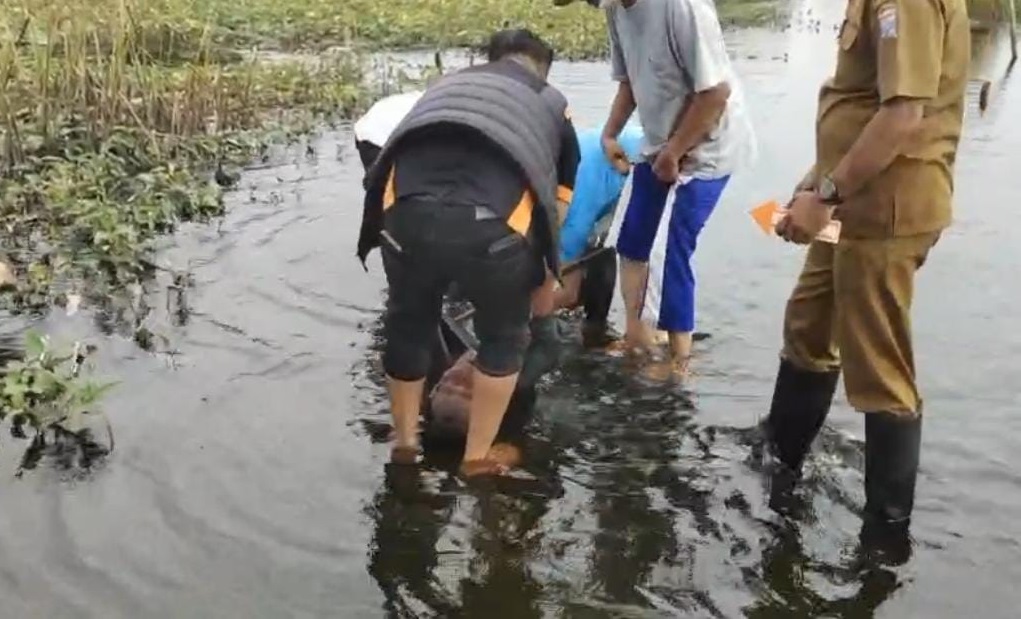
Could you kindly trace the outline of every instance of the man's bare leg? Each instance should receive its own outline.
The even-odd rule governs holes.
[[[647,262],[637,262],[620,256],[620,285],[626,313],[625,345],[627,349],[643,352],[653,349],[655,345],[652,330],[641,319],[641,314],[645,299],[645,293],[648,281],[649,267]]]
[[[490,473],[488,457],[514,391],[518,377],[517,373],[508,376],[494,377],[475,369],[473,375],[473,390],[469,408],[468,432],[462,466],[462,470],[468,475],[475,473]]]
[[[673,332],[669,334],[669,343],[670,347],[672,368],[675,375],[679,378],[685,378],[687,375],[691,355],[693,338],[691,332]]]
[[[418,435],[419,417],[424,389],[424,379],[413,381],[403,381],[388,377],[388,388],[395,433],[395,444],[392,450],[391,459],[396,462],[413,462],[417,455],[418,447]]]

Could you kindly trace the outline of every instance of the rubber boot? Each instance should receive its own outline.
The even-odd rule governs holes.
[[[910,417],[882,412],[865,414],[865,489],[866,501],[864,519],[868,526],[896,533],[907,532],[913,508],[920,451],[922,419],[921,414]]]
[[[541,377],[554,369],[559,365],[560,345],[556,319],[553,315],[532,318],[529,327],[531,335],[531,340],[525,354],[523,364],[518,378],[517,389],[529,389],[535,386]]]
[[[795,481],[800,476],[802,464],[830,409],[839,377],[839,371],[817,372],[802,370],[786,360],[781,360],[776,380],[770,412],[765,424],[765,432],[774,456],[784,464]]]

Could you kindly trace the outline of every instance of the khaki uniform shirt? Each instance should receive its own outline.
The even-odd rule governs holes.
[[[924,119],[918,133],[909,140],[892,164],[856,193],[846,198],[835,214],[843,223],[842,235],[852,238],[886,238],[938,231],[951,224],[954,163],[962,127],[965,91],[970,60],[970,24],[964,0],[849,0],[840,34],[836,73],[821,89],[817,121],[816,174],[830,173],[845,156],[883,102],[899,97],[924,101]]]

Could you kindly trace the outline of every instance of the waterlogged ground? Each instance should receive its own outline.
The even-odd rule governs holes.
[[[928,411],[911,561],[900,567],[879,567],[859,561],[856,539],[861,492],[861,419],[839,402],[809,467],[805,514],[787,521],[768,509],[766,485],[755,463],[750,430],[766,410],[774,375],[783,303],[799,267],[801,250],[762,236],[745,212],[762,199],[785,197],[810,160],[814,93],[834,58],[833,8],[813,16],[821,25],[791,32],[746,31],[730,33],[763,151],[755,169],[735,179],[703,237],[698,261],[700,329],[713,334],[699,349],[696,381],[690,394],[665,393],[632,379],[617,361],[578,352],[552,380],[539,401],[540,418],[526,446],[529,479],[467,489],[441,464],[425,466],[417,476],[387,471],[386,412],[378,363],[383,278],[377,256],[366,274],[353,256],[360,206],[360,168],[348,132],[330,134],[244,176],[221,226],[190,228],[169,241],[160,264],[192,273],[195,285],[183,294],[168,289],[170,274],[152,285],[146,324],[156,335],[156,353],[144,352],[89,311],[47,319],[44,327],[65,339],[88,336],[100,344],[100,372],[123,382],[107,405],[118,443],[109,462],[81,479],[46,466],[15,482],[16,450],[0,451],[0,587],[4,617],[373,617],[377,616],[554,617],[800,617],[821,616],[1016,617],[1021,566],[1021,427],[1017,381],[1021,336],[1014,325],[1021,296],[1013,284],[1019,263],[1015,206],[1021,190],[1016,154],[1021,145],[1021,126],[1007,111],[1021,109],[1021,81],[1001,83],[1004,56],[981,51],[975,77],[993,79],[990,109],[980,116],[973,90],[959,166],[958,220],[920,276],[916,315],[919,365]],[[558,65],[553,78],[569,95],[580,123],[600,123],[612,93],[605,64]],[[28,323],[5,321],[3,330],[14,333]]]

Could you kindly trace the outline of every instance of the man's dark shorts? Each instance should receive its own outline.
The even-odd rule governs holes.
[[[531,293],[544,279],[542,263],[532,243],[509,228],[504,220],[495,217],[481,218],[476,208],[461,204],[453,205],[432,201],[400,200],[385,214],[382,256],[389,287],[386,317],[386,349],[384,355],[384,370],[394,379],[410,381],[426,377],[430,364],[430,354],[441,316],[444,295],[452,282],[475,307],[474,326],[480,344],[474,364],[480,371],[493,376],[506,376],[519,371],[528,339]]]

